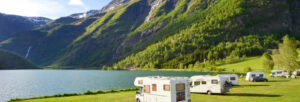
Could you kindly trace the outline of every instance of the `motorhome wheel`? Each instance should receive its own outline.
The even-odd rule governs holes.
[[[207,94],[210,95],[212,94],[211,91],[207,91]]]

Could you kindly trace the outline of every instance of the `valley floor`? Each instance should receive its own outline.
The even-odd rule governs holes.
[[[274,78],[269,78],[269,82],[256,82],[256,83],[244,81],[244,78],[240,78],[240,85],[238,86],[233,87],[230,92],[225,95],[217,95],[195,94],[191,94],[191,98],[192,102],[300,102],[300,89],[299,91],[300,85],[300,78],[296,79]],[[129,92],[125,92],[106,94],[92,95],[88,95],[68,97],[53,98],[39,99],[20,101],[23,102],[135,102],[135,93],[136,92],[133,91]]]

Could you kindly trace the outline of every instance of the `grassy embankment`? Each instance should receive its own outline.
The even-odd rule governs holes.
[[[231,89],[231,92],[230,92],[225,95],[217,95],[195,94],[191,94],[191,98],[192,102],[247,102],[299,102],[300,100],[300,89],[299,91],[300,85],[300,79],[296,79],[274,78],[269,78],[270,82],[258,82],[256,83],[243,81],[244,79],[245,78],[240,78],[240,85],[235,87]],[[20,102],[135,102],[135,94],[134,90],[129,92],[111,93],[107,94],[87,95],[76,96],[66,97],[50,98],[40,99],[36,99],[21,101],[17,101]]]

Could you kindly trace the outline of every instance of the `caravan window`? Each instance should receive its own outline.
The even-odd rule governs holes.
[[[156,84],[152,84],[152,91],[157,91],[157,85]]]
[[[264,77],[264,75],[263,74],[259,74],[260,77]]]
[[[277,74],[282,74],[281,70],[280,72],[277,72]]]
[[[163,87],[164,91],[170,91],[170,85],[166,85],[166,83]]]
[[[211,83],[214,84],[218,84],[218,80],[211,80]]]
[[[236,77],[230,77],[230,80],[236,80]]]
[[[257,75],[253,74],[250,76],[254,77]]]
[[[206,81],[202,81],[202,85],[206,85]]]
[[[176,84],[176,91],[184,91],[185,89],[185,84],[183,83],[179,84]]]
[[[150,93],[150,85],[144,85],[144,93]]]
[[[196,86],[200,85],[200,81],[195,81],[194,84],[194,86]]]

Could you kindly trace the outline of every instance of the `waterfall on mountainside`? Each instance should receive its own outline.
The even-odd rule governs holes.
[[[32,47],[30,46],[27,51],[25,58],[27,59],[29,55],[30,51]]]

